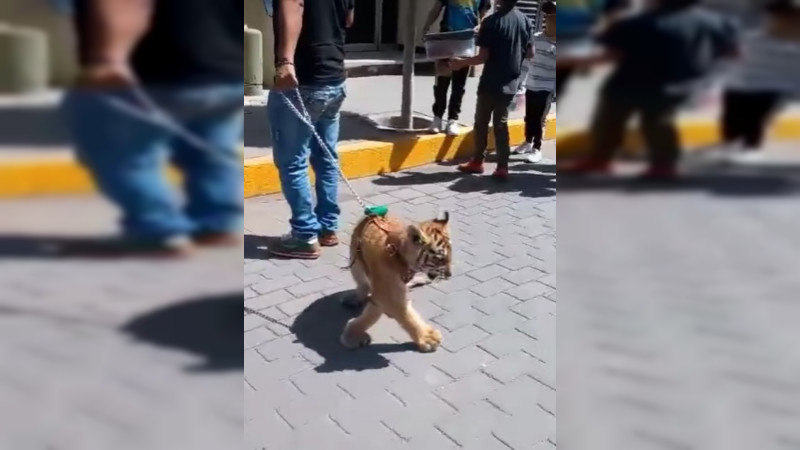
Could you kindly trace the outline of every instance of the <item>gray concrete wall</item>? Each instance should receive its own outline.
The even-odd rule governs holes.
[[[48,77],[52,85],[64,85],[70,82],[77,72],[77,66],[75,38],[70,18],[56,11],[47,1],[39,0],[0,0],[0,21],[15,25],[32,27],[43,31],[47,34],[50,58],[50,71]]]
[[[264,81],[267,86],[271,86],[275,71],[274,66],[274,39],[273,34],[272,19],[266,14],[262,0],[244,0],[244,23],[250,28],[258,29],[262,33],[263,43],[263,67]]]

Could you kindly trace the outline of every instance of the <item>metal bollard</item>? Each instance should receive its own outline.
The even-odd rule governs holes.
[[[49,76],[49,61],[47,37],[44,32],[31,28],[14,27],[7,25],[0,24],[0,77],[0,93],[7,94],[28,94],[44,91],[47,87]]]
[[[259,30],[250,28],[244,25],[244,52],[245,56],[244,63],[244,96],[255,96],[263,94],[263,45],[262,34]]]

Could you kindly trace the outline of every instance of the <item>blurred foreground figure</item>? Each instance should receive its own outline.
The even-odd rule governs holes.
[[[766,6],[766,22],[764,26],[745,35],[742,44],[742,54],[727,80],[723,100],[721,123],[724,144],[720,156],[733,162],[747,162],[758,158],[761,153],[757,151],[762,145],[768,126],[777,113],[788,101],[800,98],[800,3],[792,0],[772,0]]]
[[[563,2],[558,8],[555,28],[558,39],[561,43],[563,54],[569,54],[573,49],[583,47],[590,43],[597,31],[608,26],[630,9],[632,0],[581,0]],[[557,96],[562,93],[575,71],[573,67],[562,66],[557,69]]]
[[[611,26],[600,36],[599,41],[605,48],[601,53],[584,57],[560,58],[557,64],[564,67],[578,67],[609,62],[615,63],[615,68],[602,87],[591,127],[592,140],[590,156],[586,159],[559,166],[559,174],[605,172],[610,171],[612,158],[621,145],[625,128],[635,114],[639,116],[642,131],[649,154],[649,167],[641,180],[665,181],[675,179],[680,150],[675,121],[679,108],[689,100],[723,59],[737,53],[737,35],[734,25],[722,16],[698,6],[699,0],[656,0],[646,12],[620,21]]]
[[[234,243],[241,236],[243,209],[243,169],[237,149],[243,135],[243,54],[242,5],[228,0],[76,0],[74,13],[79,49],[81,72],[75,84],[66,95],[62,106],[73,136],[78,157],[89,171],[102,193],[122,210],[123,240],[112,247],[76,249],[80,252],[142,253],[172,256],[184,255],[196,244]],[[183,175],[185,202],[173,192],[165,171],[171,161]]]

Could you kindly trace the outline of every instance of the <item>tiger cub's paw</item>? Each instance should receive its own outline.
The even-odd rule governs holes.
[[[443,338],[441,332],[436,329],[431,327],[425,330],[421,335],[417,341],[416,344],[419,350],[426,353],[435,351],[441,343]]]
[[[350,319],[345,327],[340,337],[341,344],[347,348],[352,349],[356,349],[365,347],[371,344],[371,337],[368,333],[355,331],[351,329],[351,324],[354,319]]]

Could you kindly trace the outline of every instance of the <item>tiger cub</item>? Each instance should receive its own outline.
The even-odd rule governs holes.
[[[418,274],[424,274],[430,279],[451,277],[452,251],[449,223],[449,213],[445,212],[443,218],[407,225],[399,219],[390,215],[383,217],[365,217],[355,226],[350,245],[350,270],[356,285],[357,303],[365,305],[361,314],[347,323],[340,338],[343,345],[350,348],[364,347],[372,341],[367,332],[384,314],[397,321],[409,335],[420,351],[429,352],[436,350],[442,341],[441,333],[423,320],[413,307],[407,295],[409,282]]]

